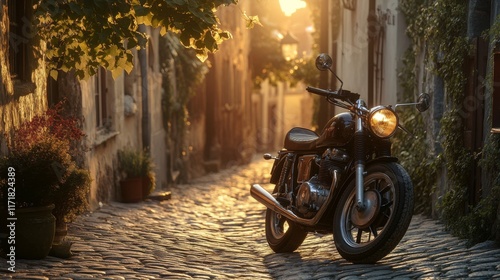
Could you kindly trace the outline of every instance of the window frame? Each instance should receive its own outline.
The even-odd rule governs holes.
[[[12,79],[24,82],[28,81],[30,69],[28,63],[29,59],[28,58],[29,42],[30,34],[23,34],[27,29],[25,25],[30,23],[29,17],[30,19],[32,16],[32,12],[29,8],[32,1],[29,0],[25,1],[7,0],[9,21],[8,48],[9,72]]]
[[[94,77],[94,90],[95,114],[96,119],[95,126],[98,130],[101,129],[109,129],[111,124],[108,119],[109,118],[108,113],[107,101],[108,89],[106,79],[107,81],[107,74],[105,69],[100,67]]]

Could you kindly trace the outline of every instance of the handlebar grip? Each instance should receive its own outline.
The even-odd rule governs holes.
[[[336,91],[332,91],[308,86],[306,89],[309,92],[323,96],[327,97],[331,97],[345,101],[349,101],[354,103],[359,99],[360,95],[347,90]]]
[[[306,89],[308,92],[323,96],[327,97],[332,94],[334,94],[337,92],[331,92],[333,91],[326,90],[319,88],[311,87],[310,86],[306,87]]]

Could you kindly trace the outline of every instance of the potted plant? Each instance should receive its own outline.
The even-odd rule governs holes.
[[[153,166],[151,159],[147,153],[135,151],[129,148],[127,148],[122,150],[118,151],[119,169],[123,179],[120,182],[122,202],[138,202],[142,200],[154,189],[155,185]]]
[[[47,255],[52,245],[55,229],[54,223],[69,221],[86,209],[88,188],[90,179],[87,171],[77,168],[72,156],[75,152],[76,143],[81,140],[84,135],[78,126],[76,119],[61,117],[61,102],[52,109],[47,110],[43,115],[37,116],[26,122],[6,137],[10,154],[1,158],[0,163],[0,195],[4,201],[9,199],[10,175],[15,175],[16,227],[16,255],[21,258],[41,259]],[[48,217],[43,218],[49,222],[46,226],[36,225],[41,220],[26,222],[28,218],[21,217],[25,211],[31,217],[35,208],[43,208]],[[31,254],[38,245],[30,243],[36,238],[44,235],[35,231],[44,228],[48,229],[46,240],[50,245],[44,245],[44,249],[37,253]],[[35,225],[35,229],[26,229],[27,225]],[[10,166],[16,172],[6,173]],[[4,216],[8,209],[1,209]],[[57,222],[52,212],[57,216]]]
[[[121,197],[121,201],[127,203],[132,203],[141,201],[143,199],[142,182],[142,172],[141,153],[128,148],[123,150],[119,150],[118,153],[119,169],[123,179],[120,182]]]
[[[62,243],[67,231],[67,224],[73,222],[77,216],[88,210],[88,194],[91,181],[90,174],[88,170],[72,167],[71,167],[64,182],[60,183],[55,193],[53,199],[55,206],[53,214],[56,218],[57,223],[56,228],[56,235],[54,240],[54,244]]]
[[[65,180],[67,173],[64,168],[71,166],[71,159],[68,152],[69,146],[66,142],[50,136],[46,137],[27,147],[19,147],[1,160],[0,167],[1,171],[12,170],[11,174],[2,171],[0,182],[0,188],[4,202],[3,206],[9,204],[4,201],[14,196],[15,208],[13,212],[8,211],[8,216],[16,216],[16,256],[20,258],[33,259],[41,259],[48,255],[51,248],[55,232],[55,217],[51,214],[54,207],[54,197],[60,182]],[[15,178],[14,182],[8,178]]]

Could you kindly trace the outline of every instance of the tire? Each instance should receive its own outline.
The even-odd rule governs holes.
[[[333,222],[333,230],[336,248],[342,257],[353,263],[375,263],[387,255],[397,246],[407,230],[413,214],[413,207],[414,203],[412,182],[408,174],[400,164],[392,163],[380,163],[368,167],[364,181],[365,197],[365,203],[369,209],[361,212],[356,207],[355,179],[351,182],[342,194],[336,207]]]
[[[274,252],[279,253],[293,252],[302,244],[306,237],[308,232],[303,229],[298,225],[288,220],[284,217],[273,211],[268,208],[266,212],[265,227],[266,239],[270,247]],[[277,192],[277,187],[276,187],[274,192]]]

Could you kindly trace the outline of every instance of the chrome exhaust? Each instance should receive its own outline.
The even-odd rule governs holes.
[[[253,184],[250,190],[251,196],[271,210],[285,217],[292,222],[308,226],[312,226],[317,223],[316,219],[307,219],[301,218],[296,215],[291,211],[285,208],[268,192],[258,184]],[[315,218],[318,216],[316,214]]]
[[[334,178],[332,182],[331,190],[328,197],[326,202],[322,206],[316,215],[311,219],[306,219],[299,217],[289,210],[284,207],[268,192],[258,184],[253,184],[250,189],[250,193],[252,197],[273,211],[283,216],[292,222],[306,226],[313,226],[317,224],[327,208],[331,201],[333,196],[333,191],[337,185],[338,179],[338,174],[336,170],[332,174]]]

